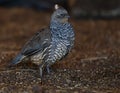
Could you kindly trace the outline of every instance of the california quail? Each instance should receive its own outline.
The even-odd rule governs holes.
[[[69,22],[68,19],[69,19],[69,15],[67,11],[62,7],[61,7],[56,4],[55,6],[55,10],[51,17],[51,19],[50,24],[48,28],[43,29],[35,34],[24,46],[21,51],[12,61],[11,65],[17,64],[24,60],[29,58],[32,62],[38,65],[39,65],[40,72],[40,76],[42,77],[42,73],[44,68],[46,68],[48,73],[50,73],[49,67],[56,62],[56,61],[61,59],[67,55],[65,54],[68,54],[73,46],[74,42],[74,33],[73,28]]]

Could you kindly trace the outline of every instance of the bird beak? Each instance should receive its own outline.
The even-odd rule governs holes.
[[[64,16],[67,18],[70,18],[70,16],[68,15]]]

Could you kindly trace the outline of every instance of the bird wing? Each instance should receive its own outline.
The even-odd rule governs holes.
[[[22,54],[26,56],[30,56],[41,51],[47,46],[49,46],[51,40],[51,36],[50,29],[46,28],[47,29],[43,29],[35,34],[24,46],[21,51]]]

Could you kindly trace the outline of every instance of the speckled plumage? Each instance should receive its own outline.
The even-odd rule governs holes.
[[[40,71],[40,76],[42,76],[43,69],[46,68],[47,68],[48,73],[50,72],[48,68],[58,60],[62,59],[66,54],[68,54],[73,46],[74,42],[74,33],[73,28],[69,22],[68,21],[69,16],[67,12],[64,8],[60,7],[54,11],[54,12],[51,17],[50,26],[47,28],[43,29],[35,34],[24,46],[21,51],[13,60],[11,64],[17,64],[23,60],[27,58],[28,58],[34,63],[38,65],[39,65]]]

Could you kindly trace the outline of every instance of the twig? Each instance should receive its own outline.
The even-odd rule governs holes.
[[[11,70],[4,70],[0,71],[0,73],[3,72],[4,73],[5,72],[9,72],[7,73],[14,71],[31,71],[36,72],[36,70],[30,69],[15,69]]]
[[[81,62],[88,61],[92,61],[104,59],[105,59],[109,58],[107,56],[105,57],[93,57],[89,58],[81,59]]]

